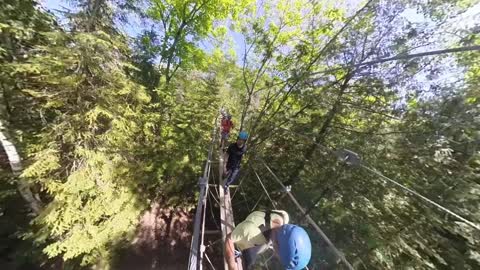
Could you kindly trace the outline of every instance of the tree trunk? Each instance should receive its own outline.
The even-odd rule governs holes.
[[[326,115],[321,128],[319,132],[313,137],[313,142],[304,153],[303,159],[292,171],[289,178],[284,184],[287,185],[291,185],[297,181],[299,176],[303,170],[305,166],[307,161],[311,159],[316,150],[318,146],[324,143],[330,127],[335,115],[341,111],[341,99],[345,91],[348,87],[348,83],[352,77],[352,74],[348,74],[345,78],[340,88],[340,90],[334,103],[331,108]]]
[[[38,215],[42,209],[42,205],[40,201],[36,199],[33,193],[30,189],[30,186],[28,182],[20,176],[22,169],[21,161],[15,146],[10,142],[4,134],[3,130],[3,126],[0,121],[0,146],[2,146],[7,156],[13,175],[18,178],[18,183],[17,188],[20,194],[27,203],[33,212]]]

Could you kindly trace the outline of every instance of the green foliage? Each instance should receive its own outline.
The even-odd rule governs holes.
[[[12,64],[24,93],[35,99],[46,118],[46,123],[38,135],[37,146],[31,157],[33,163],[24,171],[23,176],[29,178],[43,190],[48,205],[43,213],[34,220],[40,229],[30,236],[47,245],[43,251],[50,257],[61,255],[66,260],[82,257],[82,264],[94,264],[101,256],[102,252],[135,227],[139,214],[146,202],[137,201],[136,193],[144,175],[142,159],[138,159],[146,136],[141,127],[145,124],[145,111],[150,99],[142,87],[128,80],[123,71],[126,65],[121,58],[124,50],[121,44],[104,32],[88,33],[44,33],[49,45],[35,48],[41,53],[34,55],[25,63]]]
[[[189,1],[151,0],[135,8],[136,1],[73,1],[77,11],[64,13],[68,25],[59,26],[54,17],[38,8],[32,0],[7,0],[0,13],[0,115],[20,152],[25,166],[22,177],[45,207],[37,217],[25,207],[19,207],[21,199],[15,191],[20,182],[5,170],[0,184],[1,228],[0,262],[14,267],[60,263],[67,268],[89,267],[108,268],[115,251],[133,238],[140,216],[151,202],[161,200],[166,207],[177,206],[193,207],[198,196],[195,188],[205,160],[213,123],[219,108],[224,106],[232,113],[237,132],[241,126],[250,132],[248,162],[263,157],[284,181],[291,185],[298,198],[356,269],[476,269],[480,266],[478,233],[466,225],[427,206],[422,202],[360,169],[350,168],[329,155],[319,144],[334,148],[347,148],[359,153],[367,164],[475,222],[480,223],[479,86],[480,64],[478,51],[447,57],[436,56],[354,68],[343,67],[387,56],[407,53],[431,43],[448,46],[478,44],[478,31],[468,26],[461,30],[449,26],[473,4],[466,1],[369,1],[353,8],[321,1],[277,1],[265,2],[220,0],[216,1]],[[339,267],[333,252],[315,232],[305,224],[295,207],[284,198],[266,171],[256,162],[249,162],[242,171],[244,194],[247,198],[258,198],[259,192],[251,166],[259,172],[274,199],[290,212],[294,221],[306,226],[315,245],[311,269],[334,269]],[[116,21],[128,21],[130,11],[138,12],[148,27],[131,42],[118,31]],[[404,14],[407,7],[413,7],[426,18],[425,25],[412,23]],[[234,198],[236,219],[242,219],[251,209],[242,206],[242,195]],[[237,51],[238,34],[245,39],[244,51]],[[444,34],[455,31],[455,39],[444,41]],[[462,79],[458,82],[434,80],[439,77]],[[269,208],[269,201],[261,199],[258,207]],[[24,259],[11,259],[22,253]],[[295,133],[307,134],[306,140]]]
[[[236,20],[238,17],[253,1],[249,0],[237,1],[228,0],[202,1],[151,0],[149,9],[146,12],[147,16],[153,20],[161,32],[157,35],[160,37],[159,43],[155,44],[160,60],[160,69],[165,76],[165,80],[168,84],[178,68],[198,67],[202,67],[203,51],[197,48],[198,41],[205,38],[214,32],[214,24],[219,20],[223,20],[227,19]]]

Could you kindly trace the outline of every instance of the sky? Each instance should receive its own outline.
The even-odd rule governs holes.
[[[441,31],[445,31],[459,29],[464,29],[471,26],[480,21],[480,3],[478,3],[471,8],[455,21],[450,22],[447,24],[450,29],[441,29]],[[59,10],[74,9],[74,7],[70,5],[68,1],[62,0],[39,0],[43,7],[53,13],[59,18],[61,23],[65,22]],[[127,24],[118,24],[119,29],[129,36],[134,37],[143,31],[147,26],[144,25],[139,18],[131,14],[128,19],[129,23]],[[244,36],[240,33],[229,30],[228,34],[233,41],[234,48],[236,53],[238,62],[241,63],[245,49]],[[413,8],[407,8],[401,15],[414,24],[427,24],[431,23],[423,15]],[[348,11],[350,13],[355,12],[363,2],[358,0],[347,0],[344,2],[340,1]],[[198,45],[209,53],[213,50],[213,45],[207,40]],[[261,10],[260,6],[256,9]],[[258,3],[262,3],[262,1],[258,1]]]

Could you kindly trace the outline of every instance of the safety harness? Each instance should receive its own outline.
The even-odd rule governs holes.
[[[267,241],[268,242],[270,241],[271,237],[272,230],[271,225],[271,215],[272,213],[275,214],[282,216],[283,221],[285,221],[285,217],[283,213],[278,211],[272,210],[266,210],[262,212],[265,212],[265,224],[260,225],[259,228]]]
[[[272,210],[264,210],[266,211],[261,211],[265,213],[265,218],[264,216],[265,221],[264,224],[263,224],[257,227],[261,230],[261,232],[267,241],[268,243],[269,241],[270,243],[272,230],[271,225],[271,214],[273,213],[282,216],[283,221],[285,221],[285,218],[284,213],[278,211]],[[235,251],[236,257],[240,256],[241,254],[241,252],[236,250]]]

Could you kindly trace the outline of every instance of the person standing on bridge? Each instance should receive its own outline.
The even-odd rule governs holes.
[[[248,133],[242,130],[239,134],[236,142],[229,145],[224,157],[224,161],[226,161],[224,167],[224,176],[226,179],[224,185],[225,192],[228,192],[229,185],[233,183],[236,179],[238,175],[242,158],[247,149],[246,145],[246,141],[248,138]]]
[[[234,124],[231,119],[232,119],[232,116],[228,113],[224,113],[226,114],[222,114],[221,127],[221,147],[223,147],[228,141],[231,129],[234,127]]]
[[[225,255],[229,270],[237,270],[236,256],[235,246],[240,250],[244,264],[248,269],[254,265],[257,256],[267,250],[271,244],[275,253],[286,270],[301,270],[307,266],[311,257],[311,242],[309,236],[303,228],[297,225],[289,224],[289,216],[287,212],[282,210],[269,210],[265,211],[254,211],[242,222],[236,226],[234,230],[226,237],[225,244]]]

